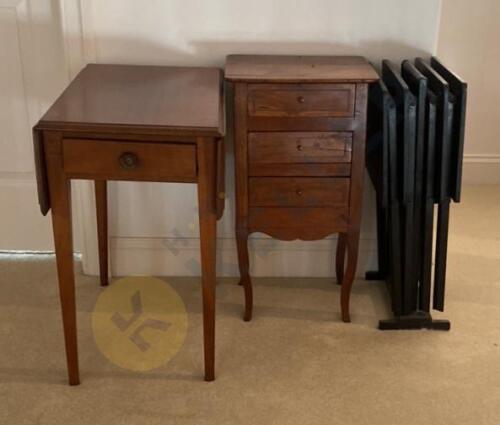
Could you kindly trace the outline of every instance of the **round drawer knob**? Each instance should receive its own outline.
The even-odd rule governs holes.
[[[297,188],[296,193],[298,196],[302,196],[303,195],[303,191],[299,189],[298,190]]]
[[[303,146],[299,144],[298,146],[297,144],[297,150],[299,151],[303,151]]]
[[[298,95],[297,100],[299,103],[303,103],[305,102],[305,98],[303,96],[299,96]]]
[[[139,161],[137,155],[133,153],[129,152],[124,152],[126,153],[121,154],[119,158],[119,163],[122,168],[127,169],[132,169],[137,167]]]

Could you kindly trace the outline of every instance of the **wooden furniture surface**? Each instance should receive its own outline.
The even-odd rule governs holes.
[[[364,167],[368,84],[378,80],[378,74],[363,57],[274,56],[230,55],[226,60],[225,77],[233,84],[233,91],[236,194],[236,233],[241,283],[245,291],[245,320],[251,320],[253,295],[249,272],[248,237],[251,232],[262,232],[282,240],[314,240],[339,232],[336,260],[337,281],[342,284],[341,295],[342,320],[350,321],[349,298],[357,262],[361,214]]]
[[[101,285],[108,285],[107,202],[106,180],[124,180],[197,183],[198,188],[201,258],[204,337],[205,380],[214,380],[216,220],[221,217],[224,206],[224,150],[223,146],[224,126],[222,100],[222,71],[214,68],[192,68],[149,66],[88,65],[79,74],[34,128],[35,160],[36,164],[40,206],[44,215],[52,208],[52,217],[69,378],[70,385],[79,384],[71,216],[71,179],[90,179],[95,181]]]
[[[154,134],[190,134],[218,136],[223,132],[221,85],[221,71],[216,68],[203,68],[90,64],[74,80],[42,118],[39,124],[47,129],[69,129],[74,130],[79,128],[100,130],[100,125],[110,129],[113,125],[119,131],[136,131],[147,127],[154,130]]]
[[[229,55],[226,60],[225,73],[226,78],[231,81],[256,82],[262,81],[266,83],[275,82],[296,82],[333,83],[352,82],[357,83],[364,82],[368,83],[378,79],[378,75],[365,58],[358,56],[297,56],[275,55]]]

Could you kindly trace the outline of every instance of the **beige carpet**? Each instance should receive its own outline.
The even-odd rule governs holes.
[[[188,334],[182,349],[167,365],[150,372],[127,371],[112,364],[98,350],[91,331],[91,313],[101,289],[96,278],[78,275],[77,283],[80,359],[82,386],[67,387],[62,330],[53,257],[2,258],[0,262],[0,424],[13,424],[352,424],[383,425],[424,424],[500,424],[500,187],[467,187],[462,204],[452,206],[446,313],[434,315],[452,320],[451,332],[383,332],[376,330],[378,319],[389,316],[382,284],[359,281],[355,283],[352,299],[352,324],[339,322],[338,287],[325,279],[255,279],[255,318],[250,324],[241,320],[243,294],[234,279],[220,280],[217,291],[217,320],[216,381],[208,384],[202,380],[202,342],[199,280],[192,278],[165,278],[180,293],[188,312]]]

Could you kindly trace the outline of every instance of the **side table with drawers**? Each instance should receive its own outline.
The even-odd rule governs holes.
[[[249,271],[248,236],[254,232],[261,232],[281,240],[318,240],[335,233],[339,234],[336,256],[336,277],[341,286],[341,309],[343,322],[350,322],[349,299],[357,263],[360,227],[364,170],[368,84],[379,79],[377,73],[363,57],[268,56],[264,55],[231,55],[226,59],[225,78],[233,84],[236,193],[236,235],[241,282],[245,291],[245,321],[252,318],[252,289]]]
[[[75,283],[73,260],[71,199],[71,179],[95,180],[96,207],[101,285],[108,285],[107,180],[197,183],[199,212],[204,340],[205,380],[214,381],[215,342],[216,221],[222,216],[224,205],[223,191],[224,173],[224,124],[222,71],[217,68],[207,68],[89,64],[82,70],[50,108],[34,128],[34,143],[40,208],[44,216],[51,209],[69,381],[72,386],[80,383],[77,342]]]

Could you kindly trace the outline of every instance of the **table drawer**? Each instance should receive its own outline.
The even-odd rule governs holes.
[[[249,206],[268,207],[310,207],[319,206],[323,207],[338,206],[347,206],[349,199],[350,178],[314,178],[300,177],[296,178],[284,177],[254,177],[249,179]]]
[[[354,117],[355,89],[355,84],[250,84],[248,95],[248,116],[275,117]]]
[[[249,133],[248,140],[249,162],[257,164],[270,163],[347,163],[351,162],[352,146],[352,133],[348,132],[259,132],[257,133]]]
[[[323,238],[332,233],[345,232],[348,227],[349,207],[311,208],[295,208],[255,207],[249,209],[248,220],[248,227],[251,232],[263,232],[271,236],[286,240],[298,239],[309,240],[314,240]]]
[[[196,181],[196,149],[195,144],[155,143],[112,141],[104,140],[67,139],[63,140],[63,162],[65,172],[73,177],[92,178],[104,178],[118,180],[182,181]]]

